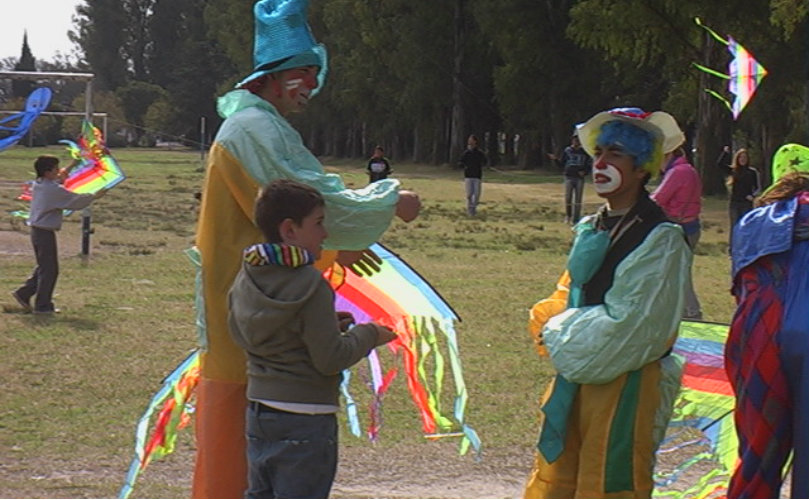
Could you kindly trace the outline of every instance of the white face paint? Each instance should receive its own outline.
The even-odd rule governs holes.
[[[303,78],[294,78],[296,79],[292,79],[285,82],[285,86],[286,90],[291,91],[297,89],[302,86],[303,82]]]
[[[613,193],[619,189],[623,183],[623,176],[620,169],[611,164],[605,163],[597,163],[594,167],[592,175],[595,189],[598,195],[605,196]]]

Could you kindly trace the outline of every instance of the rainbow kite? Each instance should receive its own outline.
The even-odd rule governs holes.
[[[728,482],[737,460],[738,452],[738,442],[732,415],[735,399],[724,368],[724,347],[729,327],[725,324],[685,321],[681,323],[679,337],[672,351],[685,360],[681,387],[665,439],[657,453],[658,468],[656,472],[654,498],[709,498],[726,495]],[[682,476],[687,472],[692,479],[685,480]]]
[[[64,187],[70,191],[78,193],[95,193],[103,189],[109,189],[121,182],[126,178],[123,172],[107,148],[100,130],[87,120],[82,121],[82,131],[77,144],[69,140],[59,140],[60,143],[66,144],[73,158],[81,161],[80,165],[73,169],[63,183]]]
[[[336,310],[352,312],[356,323],[373,321],[389,327],[398,333],[398,339],[382,347],[390,351],[391,356],[381,356],[374,349],[367,358],[368,368],[358,365],[344,372],[344,379],[340,389],[343,396],[349,430],[356,436],[361,436],[358,407],[349,389],[351,379],[364,379],[371,393],[368,415],[367,436],[372,440],[377,439],[382,425],[381,400],[398,373],[398,368],[383,369],[382,358],[391,358],[403,367],[409,392],[419,414],[423,432],[428,439],[460,437],[460,454],[466,453],[470,446],[480,455],[481,442],[476,432],[465,423],[465,410],[468,396],[463,377],[454,323],[461,320],[444,299],[402,259],[381,244],[374,244],[370,249],[379,259],[379,270],[360,276],[336,263],[323,274],[335,290]],[[139,475],[152,460],[161,458],[173,451],[178,431],[187,424],[193,411],[194,392],[199,376],[199,356],[196,350],[168,376],[139,421],[136,433],[135,455],[118,498],[128,498]],[[442,409],[442,396],[447,359],[453,379],[454,390],[451,419]],[[198,250],[192,249],[186,253],[199,270],[200,261]],[[201,304],[197,304],[197,326],[204,328],[200,323]],[[152,431],[147,433],[150,420],[154,420]],[[162,405],[159,415],[153,419],[155,410]]]
[[[727,46],[732,58],[728,66],[728,74],[722,73],[693,62],[698,69],[715,76],[728,80],[728,89],[735,97],[732,104],[722,95],[710,89],[704,90],[724,103],[732,113],[734,120],[738,118],[745,106],[749,103],[762,80],[767,74],[767,70],[741,45],[728,35],[727,41],[708,27],[702,24],[699,18],[695,18],[696,24],[702,27],[716,39]]]
[[[0,120],[0,130],[11,132],[9,135],[0,139],[0,151],[4,150],[9,147],[17,143],[29,130],[35,121],[39,116],[48,106],[51,100],[52,92],[48,87],[38,87],[28,97],[26,101],[25,110]]]
[[[119,498],[129,498],[138,476],[152,460],[161,458],[173,452],[176,444],[177,432],[188,425],[193,411],[193,399],[199,378],[199,351],[195,350],[170,374],[164,379],[162,387],[152,399],[146,411],[138,422],[136,433],[135,456],[131,463],[124,485],[119,493]],[[147,436],[150,420],[159,406],[160,408],[151,433]]]
[[[82,162],[73,169],[62,184],[67,190],[77,193],[95,193],[103,189],[110,189],[127,178],[107,148],[104,142],[102,133],[88,121],[82,120],[82,132],[77,143],[69,140],[59,140],[60,143],[66,144],[72,158]],[[22,193],[15,199],[26,202],[31,202],[31,188],[32,182],[25,182],[22,187]],[[23,210],[17,210],[10,213],[14,216],[28,218],[30,212]],[[65,210],[66,215],[73,212],[69,210]]]
[[[479,452],[481,444],[476,432],[465,424],[465,411],[468,395],[463,376],[454,324],[461,319],[435,290],[404,261],[378,242],[370,248],[381,260],[380,269],[370,275],[361,277],[336,264],[324,274],[336,291],[336,310],[352,312],[356,323],[373,321],[388,327],[397,332],[399,338],[383,347],[401,360],[411,398],[418,410],[425,436],[431,438],[454,436],[461,437],[461,454],[466,453],[470,445]],[[383,370],[378,353],[374,349],[368,357],[370,376],[369,384],[374,396],[369,413],[368,437],[375,440],[381,426],[380,410],[381,400],[397,373],[396,369]],[[447,357],[455,388],[452,420],[446,416],[441,404]],[[345,376],[342,390],[347,402],[348,420],[352,433],[359,436],[356,409],[347,387],[350,376]],[[447,346],[443,353],[441,345]]]

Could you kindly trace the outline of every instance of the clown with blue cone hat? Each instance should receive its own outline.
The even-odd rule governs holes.
[[[258,1],[254,7],[255,29],[253,59],[254,71],[235,86],[240,87],[260,76],[293,68],[308,66],[315,66],[319,68],[318,77],[318,85],[312,92],[313,96],[323,87],[328,69],[326,47],[316,42],[306,20],[306,9],[308,1],[273,0],[275,1]]]
[[[197,325],[202,351],[196,415],[196,457],[192,493],[194,498],[242,498],[248,491],[245,430],[246,394],[246,355],[231,339],[228,327],[228,292],[240,267],[242,251],[249,246],[262,242],[263,238],[253,219],[253,204],[261,187],[276,179],[292,179],[313,187],[321,193],[326,203],[325,223],[329,237],[324,243],[323,257],[314,265],[319,269],[327,269],[338,259],[341,264],[349,264],[362,256],[365,249],[378,240],[396,215],[407,222],[417,218],[421,202],[415,193],[402,190],[397,179],[386,179],[360,189],[348,189],[339,175],[326,173],[321,163],[305,146],[300,135],[285,118],[290,114],[303,111],[311,98],[323,87],[327,70],[326,49],[315,41],[306,18],[307,0],[260,0],[254,6],[255,36],[252,72],[218,100],[217,108],[224,120],[209,151],[195,246],[189,253],[198,266],[197,295]]]

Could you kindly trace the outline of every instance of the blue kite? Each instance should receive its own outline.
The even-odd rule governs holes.
[[[0,120],[0,130],[5,131],[9,131],[10,135],[0,138],[0,152],[17,143],[29,130],[37,118],[50,104],[52,93],[49,87],[39,87],[30,94],[27,99],[24,111],[12,115]]]

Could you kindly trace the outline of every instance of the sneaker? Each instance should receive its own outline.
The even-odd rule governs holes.
[[[29,301],[24,300],[19,296],[18,291],[15,291],[11,292],[12,295],[16,301],[24,311],[24,312],[28,313],[32,312],[32,308],[29,302]]]
[[[57,308],[53,308],[55,309],[45,310],[33,310],[33,314],[38,315],[49,315],[56,314],[61,312],[61,310]]]

